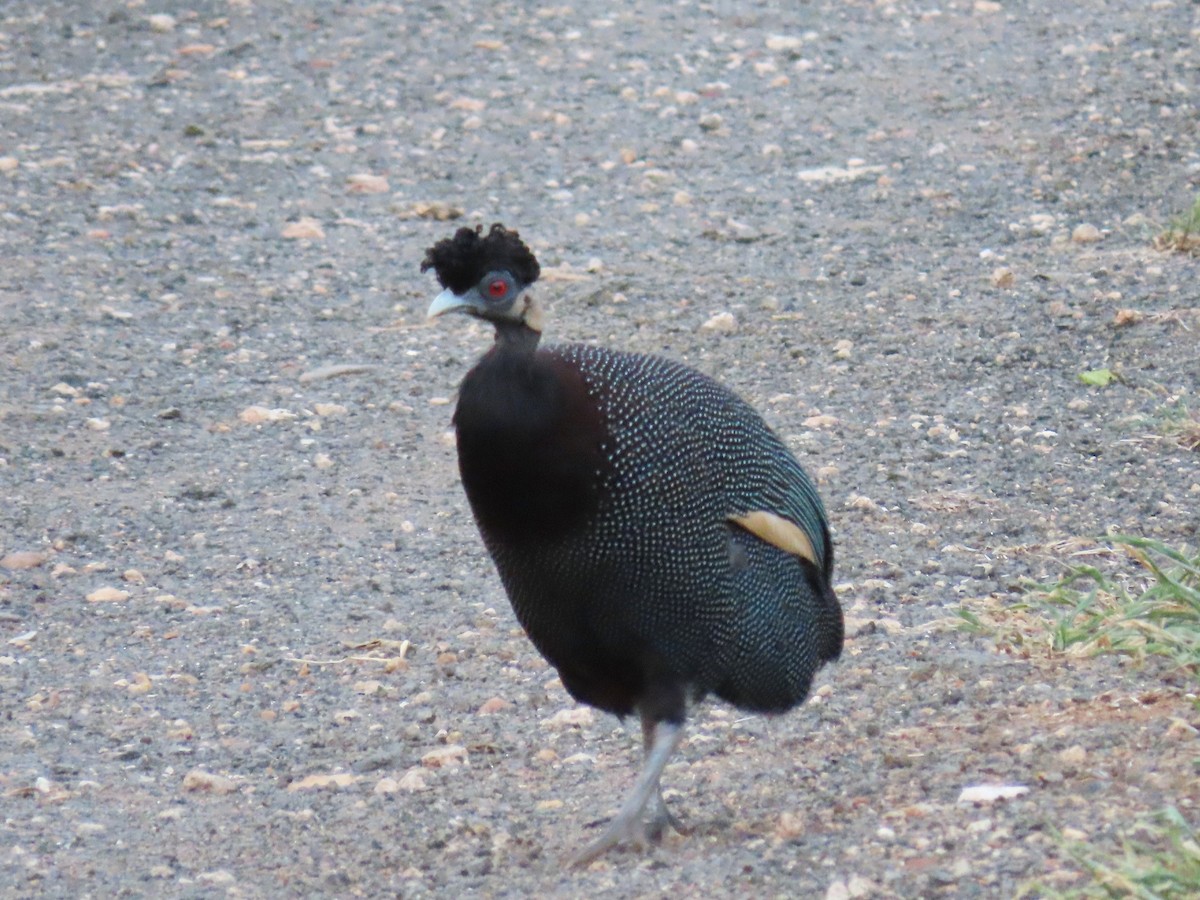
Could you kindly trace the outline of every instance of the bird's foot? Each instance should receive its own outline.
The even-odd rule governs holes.
[[[651,803],[651,815],[645,829],[645,835],[652,842],[659,843],[668,828],[681,835],[687,835],[689,831],[667,808],[661,794],[656,794],[656,798]]]
[[[618,845],[628,842],[643,850],[652,841],[658,841],[668,825],[679,830],[679,826],[667,809],[661,795],[659,780],[668,759],[678,744],[682,734],[682,724],[668,721],[653,720],[643,715],[643,730],[648,750],[645,764],[637,782],[616,816],[598,839],[570,858],[569,865],[577,868],[587,865]]]
[[[589,844],[569,859],[568,865],[573,868],[583,868],[609,851],[621,845],[631,845],[642,850],[646,849],[652,841],[657,841],[661,835],[662,827],[658,828],[658,836],[654,834],[654,824],[649,827],[638,818],[627,820],[619,816],[612,821],[599,838]]]
[[[666,807],[660,796],[656,795],[657,801],[650,804],[650,816],[646,822],[639,816],[628,819],[620,815],[611,822],[601,836],[569,859],[569,866],[577,868],[584,867],[617,846],[627,845],[643,851],[653,844],[659,844],[668,828],[680,834],[687,834],[688,830]]]

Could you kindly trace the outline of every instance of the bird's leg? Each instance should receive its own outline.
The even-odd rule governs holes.
[[[645,833],[647,838],[656,843],[661,840],[663,834],[668,826],[679,834],[685,833],[685,829],[676,817],[670,813],[662,796],[661,783],[656,783],[655,790],[648,803],[650,813]],[[647,764],[654,745],[656,722],[649,714],[641,713],[641,722],[645,756]]]
[[[616,816],[598,839],[586,847],[571,859],[570,864],[575,867],[585,866],[622,842],[629,841],[641,846],[645,845],[648,834],[642,818],[648,804],[652,804],[654,821],[649,832],[661,834],[664,824],[672,821],[661,797],[659,781],[667,762],[682,738],[683,728],[682,722],[654,721],[643,715],[643,733],[648,741],[644,766],[633,789],[626,799]]]

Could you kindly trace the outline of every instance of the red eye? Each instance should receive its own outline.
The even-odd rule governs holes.
[[[506,282],[501,279],[497,279],[490,282],[487,286],[487,291],[489,296],[494,299],[502,298],[506,294],[508,287]]]

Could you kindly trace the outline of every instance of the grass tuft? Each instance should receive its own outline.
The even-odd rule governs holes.
[[[1177,442],[1187,450],[1200,450],[1200,415],[1188,409],[1187,405],[1183,401],[1179,401],[1172,406],[1165,409],[1163,419],[1160,426],[1163,434]]]
[[[1092,877],[1089,883],[1062,891],[1036,883],[1025,887],[1020,895],[1063,900],[1092,900],[1096,898],[1137,898],[1141,900],[1181,900],[1200,896],[1200,834],[1175,807],[1169,807],[1131,827],[1121,838],[1121,851],[1117,854],[1103,853],[1086,843],[1056,838],[1064,851]]]
[[[1164,656],[1200,681],[1200,554],[1172,547],[1150,538],[1115,535],[1104,540],[1114,549],[1123,550],[1140,568],[1111,574],[1092,564],[1076,564],[1056,583],[1029,587],[1022,603],[976,611],[964,609],[958,613],[963,629],[992,636],[1005,648],[1043,647],[1077,656],[1113,652],[1141,659],[1148,655]]]
[[[1190,210],[1177,218],[1155,238],[1154,246],[1159,250],[1179,252],[1200,255],[1200,195],[1197,196]]]

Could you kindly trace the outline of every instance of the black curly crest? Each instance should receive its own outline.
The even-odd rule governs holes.
[[[494,223],[486,236],[482,236],[482,224],[472,228],[460,228],[452,238],[443,239],[427,250],[425,258],[421,265],[421,272],[433,268],[441,285],[457,294],[461,294],[478,283],[490,271],[507,271],[519,282],[526,286],[536,281],[540,274],[539,264],[530,250],[520,239],[517,230],[508,230],[502,224]]]

